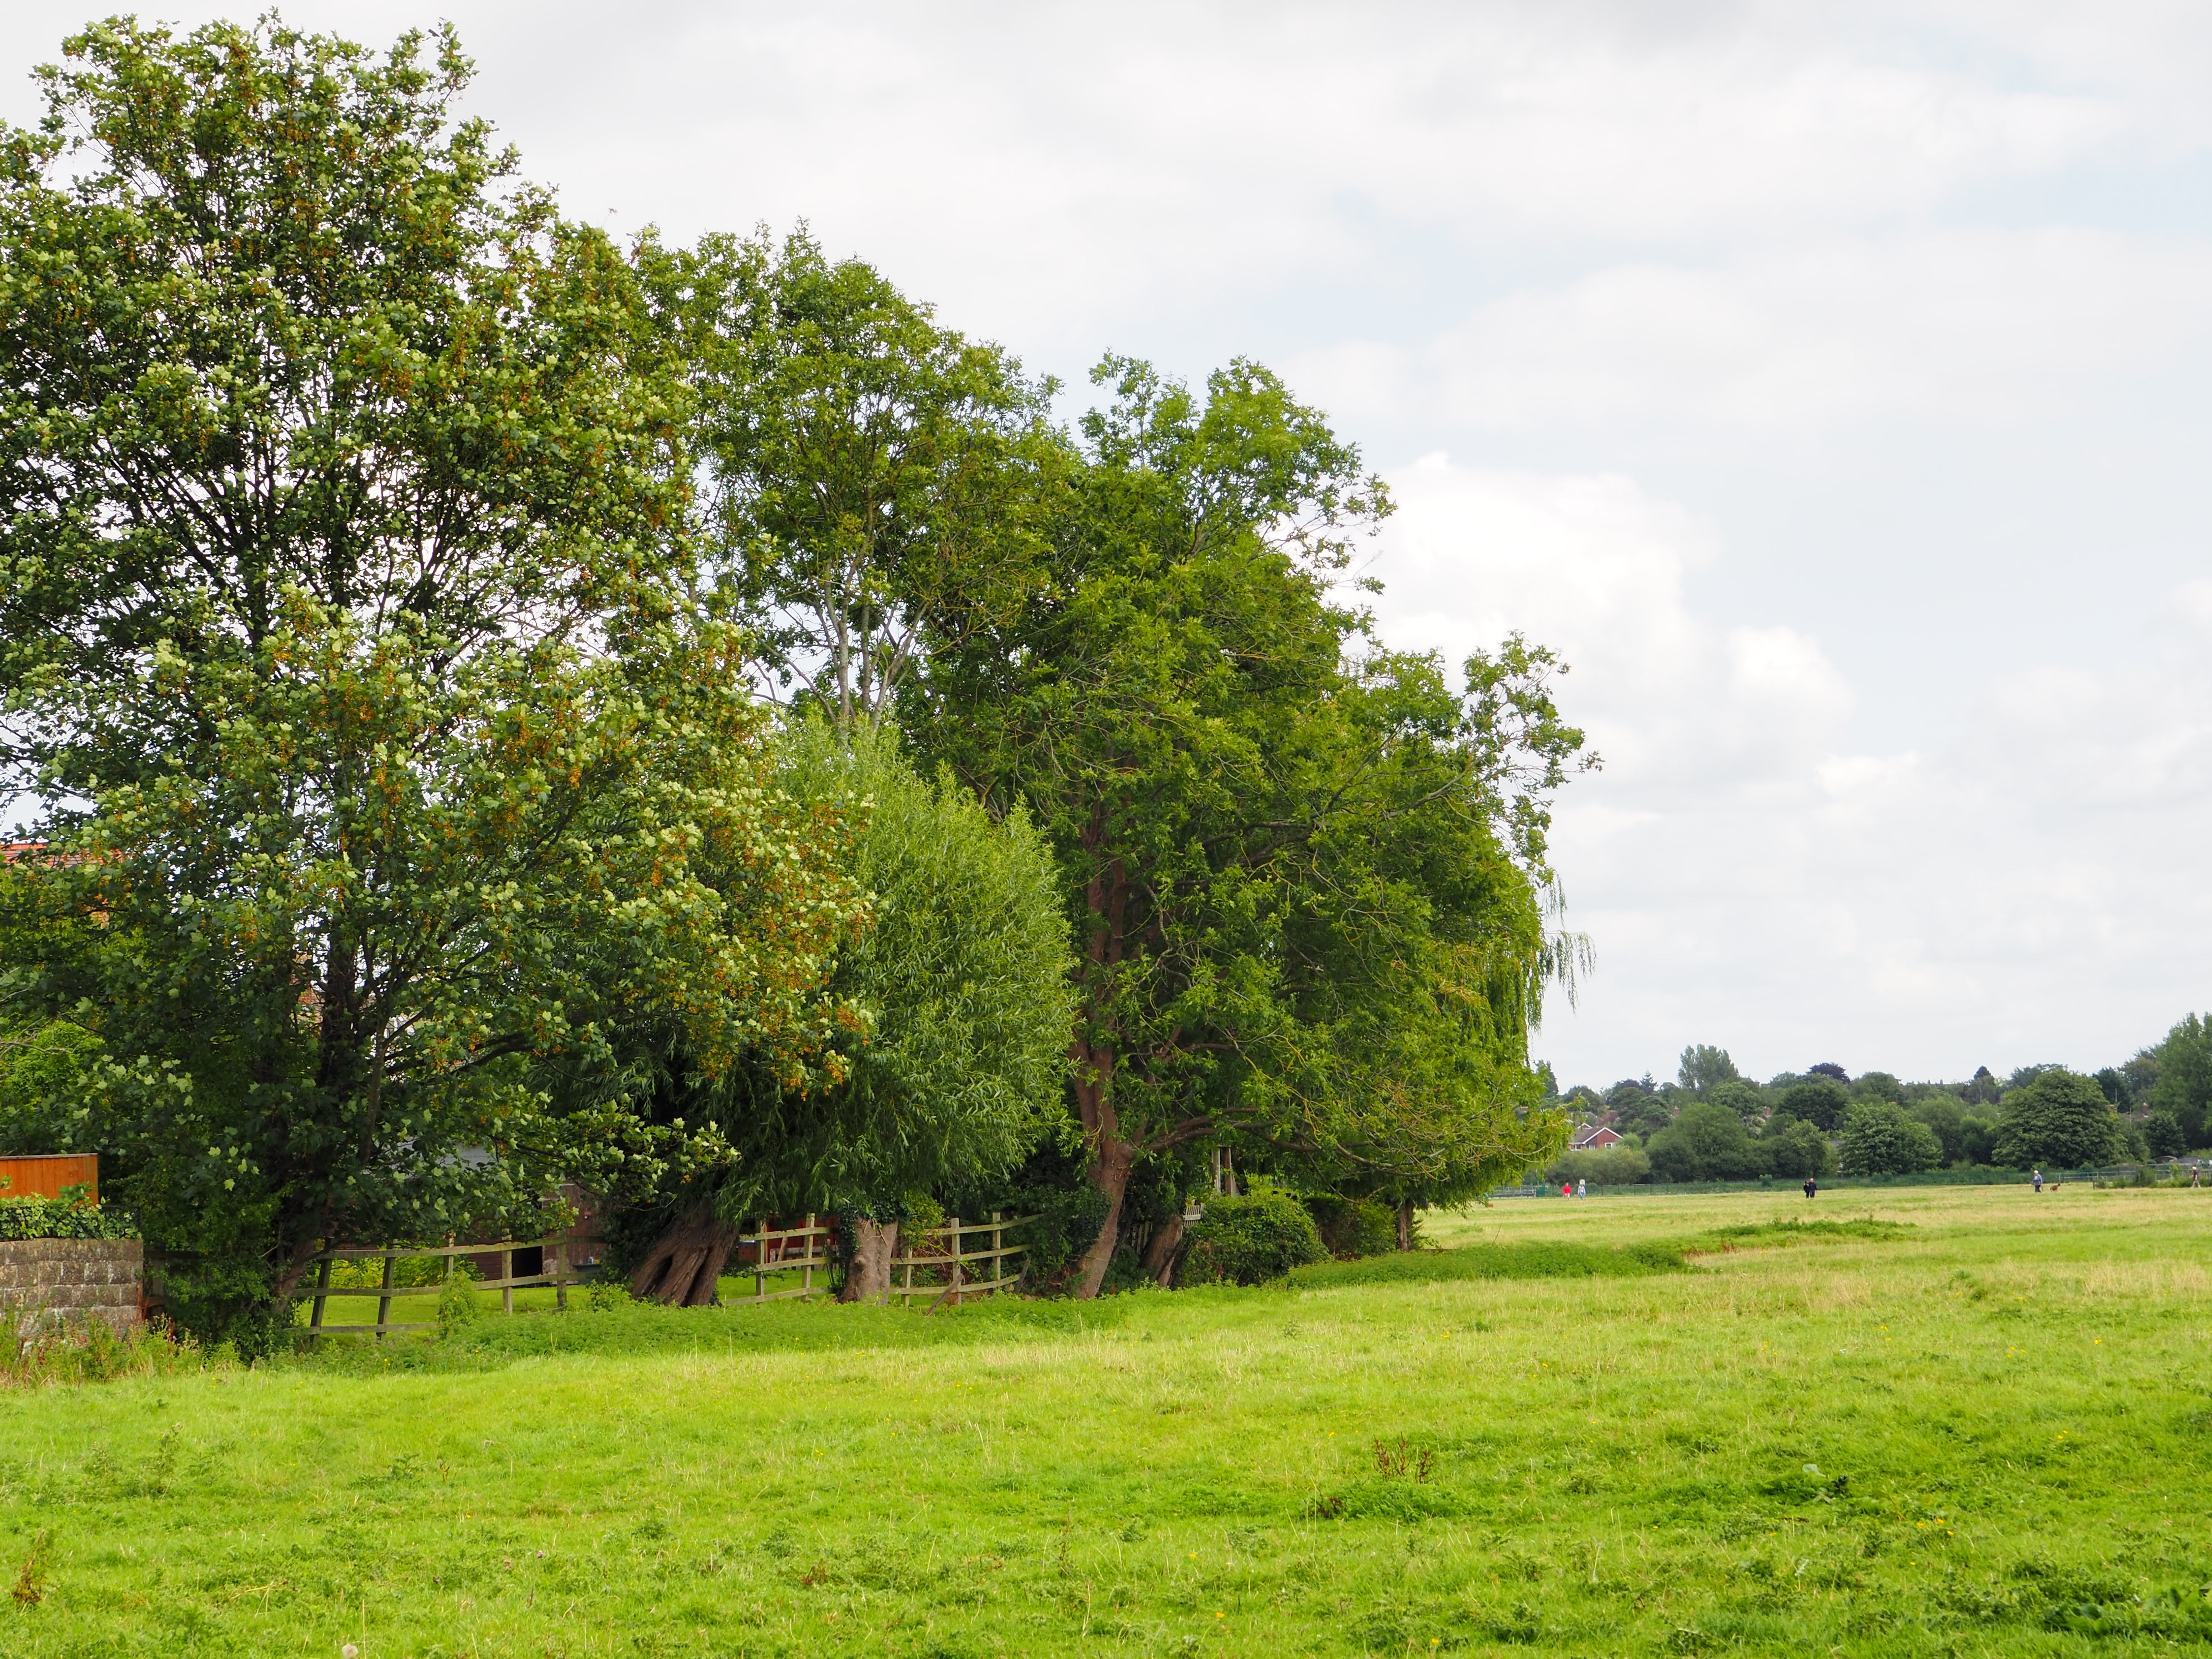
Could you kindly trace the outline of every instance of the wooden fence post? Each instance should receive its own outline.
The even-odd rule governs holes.
[[[948,1217],[948,1224],[951,1258],[949,1279],[951,1301],[955,1307],[960,1305],[963,1279],[962,1264],[963,1230],[958,1217]]]
[[[763,1217],[756,1221],[755,1255],[755,1301],[758,1303],[766,1300],[767,1255],[767,1222]]]
[[[388,1291],[396,1283],[397,1256],[393,1252],[394,1247],[386,1245],[380,1286]],[[386,1333],[383,1328],[389,1322],[389,1313],[392,1298],[387,1295],[379,1298],[375,1337],[380,1343],[385,1340]]]
[[[816,1237],[816,1218],[814,1212],[807,1212],[805,1218],[805,1249],[802,1260],[802,1300],[811,1295],[812,1289],[812,1277]]]
[[[312,1305],[310,1326],[311,1332],[319,1330],[323,1322],[327,1292],[331,1280],[332,1263],[326,1255],[319,1266],[316,1285],[317,1292]],[[330,1242],[326,1239],[319,1242],[327,1249]]]
[[[993,1282],[992,1294],[998,1294],[1005,1277],[1005,1258],[1002,1253],[1003,1243],[1002,1211],[994,1209],[991,1218],[993,1224],[991,1236],[993,1255],[991,1276]]]
[[[502,1298],[503,1312],[510,1316],[514,1312],[513,1280],[514,1275],[514,1251],[510,1249],[501,1251],[501,1278],[502,1282]]]
[[[568,1238],[564,1236],[556,1243],[554,1249],[554,1269],[556,1296],[556,1311],[566,1311],[568,1304]]]

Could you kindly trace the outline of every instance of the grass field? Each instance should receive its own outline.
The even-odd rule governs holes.
[[[792,1305],[684,1313],[641,1309],[489,1320],[455,1339],[256,1370],[155,1376],[0,1400],[0,1585],[25,1575],[43,1600],[0,1602],[0,1653],[409,1655],[1624,1654],[2138,1654],[2212,1640],[2212,1533],[2202,1472],[2212,1423],[2207,1262],[2212,1191],[1907,1189],[1811,1210],[1905,1224],[1819,1234],[1756,1230],[1808,1211],[1796,1194],[1513,1201],[1428,1224],[1462,1275],[1126,1297],[1093,1306],[1002,1303],[939,1315]]]

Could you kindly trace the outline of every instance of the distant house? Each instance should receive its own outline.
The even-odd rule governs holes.
[[[1620,1142],[1623,1137],[1612,1128],[1606,1127],[1578,1126],[1571,1144],[1573,1151],[1593,1151],[1607,1149]]]

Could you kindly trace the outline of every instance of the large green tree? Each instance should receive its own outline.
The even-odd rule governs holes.
[[[1884,1097],[1854,1101],[1844,1114],[1838,1149],[1842,1170],[1851,1175],[1907,1174],[1939,1167],[1943,1159],[1942,1146],[1935,1132],[1900,1106]]]
[[[693,434],[708,484],[703,516],[713,566],[749,627],[768,691],[812,705],[843,732],[880,717],[927,656],[1006,619],[1039,579],[1048,550],[1044,530],[1065,447],[1048,419],[1052,383],[1029,380],[1004,349],[946,328],[863,260],[830,260],[804,228],[787,237],[709,235],[688,250],[645,240],[635,258],[694,398]]]
[[[2148,1089],[2148,1101],[2154,1111],[2170,1114],[2188,1148],[2212,1146],[2212,1020],[2192,1013],[2179,1021],[2155,1050],[2154,1081]]]
[[[1387,495],[1323,422],[1264,370],[1243,362],[1212,376],[1203,399],[1135,362],[1109,359],[1097,374],[1111,402],[1084,420],[1083,453],[1059,498],[1050,568],[1007,618],[943,640],[898,702],[920,744],[1002,811],[1030,803],[1069,876],[1068,920],[1078,952],[1073,1097],[1107,1215],[1079,1281],[1095,1292],[1113,1256],[1132,1174],[1145,1159],[1176,1168],[1196,1148],[1232,1145],[1303,1179],[1403,1200],[1476,1192],[1557,1152],[1565,1121],[1541,1109],[1525,1045],[1546,976],[1565,953],[1544,927],[1546,803],[1583,741],[1560,720],[1546,684],[1556,664],[1519,641],[1473,662],[1460,689],[1432,661],[1376,653],[1336,591],[1353,538],[1388,511]],[[1171,1240],[1182,1207],[1174,1178],[1160,1184],[1162,1238]]]
[[[2015,1169],[2045,1166],[2060,1170],[2099,1167],[2120,1155],[2123,1148],[2120,1121],[2095,1080],[2057,1066],[2041,1066],[2026,1083],[2007,1091],[2002,1099],[1994,1152],[1997,1162]]]
[[[411,1237],[528,1212],[562,1173],[619,1186],[722,1157],[711,1141],[649,1127],[626,1103],[622,1032],[641,1019],[676,1026],[708,1070],[763,1054],[793,1082],[836,1071],[829,961],[866,906],[833,866],[839,826],[783,803],[732,633],[679,608],[690,471],[659,335],[623,258],[520,183],[483,125],[452,117],[470,72],[451,35],[405,35],[387,56],[270,22],[175,34],[123,19],[78,35],[45,78],[46,119],[0,137],[0,786],[43,800],[47,850],[12,866],[5,886],[6,994],[20,1018],[88,1017],[104,1048],[99,1143],[167,1267],[173,1305],[205,1327],[273,1331],[286,1291],[320,1240]]]

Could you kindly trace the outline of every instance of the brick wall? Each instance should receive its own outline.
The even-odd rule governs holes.
[[[143,1245],[139,1240],[40,1239],[0,1242],[0,1304],[32,1310],[39,1316],[78,1323],[93,1317],[101,1318],[120,1334],[140,1322]]]

